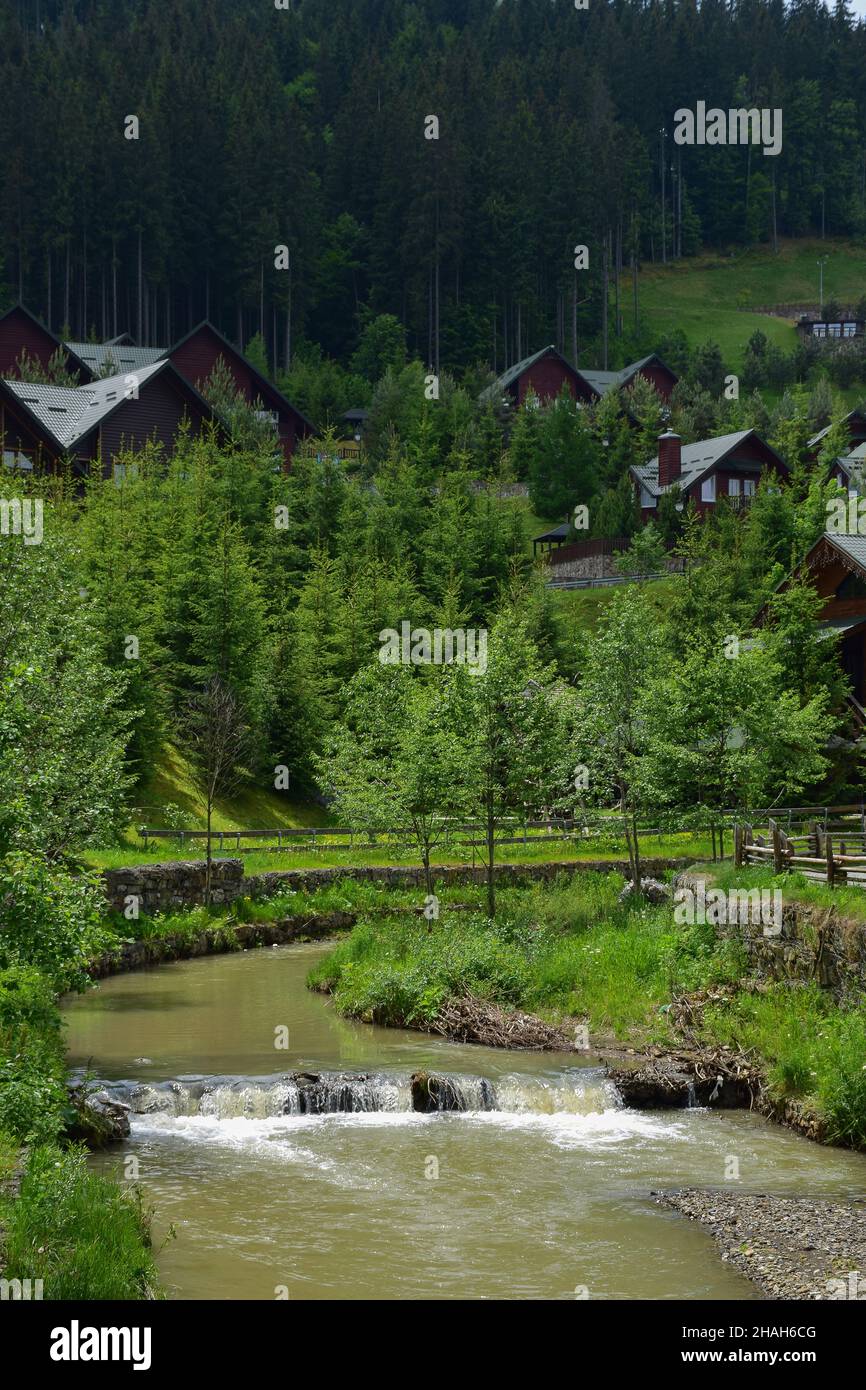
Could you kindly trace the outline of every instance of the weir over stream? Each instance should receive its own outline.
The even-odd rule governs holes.
[[[133,1156],[145,1202],[156,1210],[154,1234],[162,1277],[174,1297],[237,1299],[325,1299],[573,1298],[581,1286],[594,1298],[753,1299],[754,1287],[717,1255],[711,1240],[697,1225],[657,1206],[652,1192],[684,1186],[723,1187],[729,1156],[739,1158],[739,1190],[839,1197],[860,1195],[866,1187],[866,1156],[816,1146],[746,1111],[636,1111],[622,1104],[598,1067],[578,1054],[526,1053],[454,1044],[426,1033],[384,1029],[339,1018],[328,1000],[305,988],[306,973],[328,947],[299,945],[217,956],[114,977],[65,1005],[70,1060],[130,1107],[131,1134],[118,1152],[94,1155],[93,1167],[124,1176]],[[288,1048],[274,1047],[288,1029]]]

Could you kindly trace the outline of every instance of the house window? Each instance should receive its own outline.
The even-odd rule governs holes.
[[[728,483],[728,495],[734,497],[739,497],[740,493],[740,482],[739,478],[729,478]]]
[[[827,325],[824,323],[815,323],[813,326],[813,336],[820,338],[823,338],[827,336]]]
[[[856,333],[856,322],[846,322],[843,326],[843,336],[847,338],[855,337]]]
[[[657,507],[657,498],[646,489],[642,484],[641,488],[640,503],[642,509],[650,509]]]
[[[743,486],[744,496],[749,497],[754,497],[756,486],[755,479],[748,478],[743,480]]]
[[[714,474],[702,481],[701,488],[701,502],[707,502],[714,503],[716,499],[716,476]]]
[[[8,468],[20,471],[32,471],[33,467],[32,461],[23,453],[19,451],[4,449],[3,454],[3,463]]]
[[[829,336],[835,338],[841,337],[841,324],[837,323],[833,323],[828,325]]]

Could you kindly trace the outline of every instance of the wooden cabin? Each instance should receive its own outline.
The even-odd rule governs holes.
[[[280,391],[209,322],[205,320],[172,347],[168,356],[178,372],[201,391],[221,357],[226,364],[237,389],[251,405],[260,402],[260,407],[273,421],[287,468],[297,441],[316,432],[312,423],[285,398]]]
[[[87,477],[95,468],[108,477],[118,454],[154,441],[170,450],[184,421],[196,432],[218,421],[211,407],[167,359],[138,371],[132,384],[127,373],[72,388],[28,383],[12,379],[0,379],[0,432],[5,466],[26,471],[54,470],[69,459],[75,474]]]
[[[823,343],[832,343],[862,338],[866,324],[864,320],[856,318],[852,313],[839,318],[828,319],[818,316],[802,315],[797,324],[798,335],[804,340],[817,340]]]
[[[866,722],[866,536],[825,533],[808,553],[798,571],[798,577],[809,577],[823,601],[819,614],[819,622],[824,632],[838,632],[840,661],[852,685],[851,701],[860,720]],[[790,577],[779,586],[780,593],[792,582]]]
[[[787,478],[789,470],[782,457],[752,429],[684,445],[680,436],[670,430],[658,437],[658,454],[644,465],[633,466],[630,470],[644,523],[653,518],[661,496],[676,488],[683,506],[691,501],[699,512],[712,511],[723,496],[736,506],[746,505],[754,495],[761,477],[769,471],[781,479]]]
[[[613,389],[627,390],[642,375],[657,391],[664,402],[668,401],[678,378],[654,353],[617,371],[599,371],[575,368],[552,344],[511,367],[480,395],[482,400],[506,398],[517,409],[532,390],[542,405],[556,399],[564,388],[578,401],[591,404]]]
[[[0,317],[0,377],[14,377],[18,375],[17,365],[23,354],[37,361],[46,372],[52,360],[59,351],[67,372],[80,383],[88,382],[93,374],[68,346],[55,337],[33,314],[19,303]]]

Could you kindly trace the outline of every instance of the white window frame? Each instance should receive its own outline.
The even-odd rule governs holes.
[[[716,502],[716,476],[714,472],[709,477],[704,479],[701,484],[701,501],[712,503]]]
[[[744,496],[751,497],[755,496],[756,487],[756,483],[754,479],[750,478],[743,479],[743,486]]]
[[[741,492],[740,479],[732,477],[728,479],[728,495],[732,497],[739,497]]]

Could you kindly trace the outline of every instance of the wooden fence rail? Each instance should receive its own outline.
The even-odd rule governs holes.
[[[752,823],[737,823],[734,828],[734,860],[737,867],[753,865],[767,866],[771,863],[776,873],[801,872],[810,880],[824,882],[830,886],[842,884],[866,888],[866,837],[863,832],[845,826],[835,832],[814,822],[808,834],[791,836],[772,819],[768,819],[766,835],[757,832]],[[863,849],[861,853],[848,853],[852,849]]]

